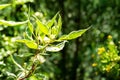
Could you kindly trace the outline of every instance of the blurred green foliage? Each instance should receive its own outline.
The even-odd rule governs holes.
[[[35,80],[35,76],[48,78],[51,80],[58,80],[56,79],[63,80],[108,80],[111,75],[107,75],[101,72],[96,74],[98,70],[91,66],[96,60],[92,57],[94,56],[98,57],[97,52],[99,47],[100,47],[106,43],[107,37],[108,35],[112,35],[113,38],[112,38],[117,47],[117,50],[120,51],[119,43],[118,42],[120,39],[120,32],[119,34],[120,26],[119,28],[120,22],[120,0],[67,0],[0,0],[0,4],[7,4],[11,3],[12,5],[0,10],[0,20],[3,20],[21,22],[27,20],[28,13],[30,7],[30,15],[34,14],[38,16],[41,21],[42,19],[43,23],[46,19],[48,20],[52,18],[56,12],[60,11],[60,13],[62,16],[63,22],[63,26],[62,30],[63,34],[67,34],[71,31],[86,28],[92,24],[92,28],[80,38],[79,39],[70,41],[67,45],[61,52],[57,53],[49,53],[50,55],[46,57],[47,61],[43,64],[40,67],[37,71],[43,73],[41,74],[37,74],[31,77],[30,76],[30,80]],[[13,26],[0,25],[0,75],[0,79],[9,80],[14,80],[16,76],[15,75],[19,69],[13,63],[10,58],[9,54],[13,54],[14,59],[20,64],[24,66],[30,61],[29,57],[33,55],[34,51],[30,49],[28,49],[25,45],[16,43],[14,40],[19,39],[23,38],[21,37],[23,33],[27,28],[26,29],[26,24],[22,25],[18,25],[13,27]],[[118,80],[120,78],[116,76]],[[119,55],[119,52],[116,53]],[[32,17],[31,20],[33,22]],[[27,62],[25,63],[22,62]]]
[[[102,47],[98,48],[97,52],[98,50],[97,54],[99,54],[95,56],[94,54],[93,57],[95,59],[95,63],[94,63],[91,65],[97,69],[97,68],[99,69],[95,71],[97,72],[95,73],[96,75],[100,73],[98,72],[100,72],[107,76],[108,78],[106,79],[110,79],[117,80],[119,79],[119,67],[120,57],[118,53],[119,53],[118,49],[115,43],[113,42],[112,37],[113,36],[109,35],[107,40],[106,40],[104,44],[100,45]]]

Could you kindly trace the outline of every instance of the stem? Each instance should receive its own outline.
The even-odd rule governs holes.
[[[28,74],[24,77],[18,80],[23,80],[31,76],[32,73],[34,72],[37,65],[36,66],[33,62],[32,67]]]
[[[14,64],[20,68],[21,70],[25,71],[25,69],[15,61],[12,55],[10,53],[10,56]]]
[[[37,63],[36,65],[34,60],[31,68],[27,75],[24,77],[17,80],[24,80],[29,77],[33,74],[37,66]],[[36,60],[36,56],[39,54],[39,50],[36,50],[36,53],[34,57]]]

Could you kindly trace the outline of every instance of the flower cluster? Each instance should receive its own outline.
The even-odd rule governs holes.
[[[107,37],[106,44],[102,45],[102,47],[98,48],[97,53],[98,55],[96,57],[96,62],[93,63],[92,66],[98,68],[99,70],[100,71],[105,73],[106,72],[109,74],[115,73],[116,72],[117,73],[119,69],[119,65],[120,57],[118,54],[119,52],[114,42],[113,41],[112,36],[110,35]]]

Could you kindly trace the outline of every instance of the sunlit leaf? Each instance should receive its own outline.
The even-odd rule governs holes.
[[[35,19],[36,17],[36,22],[38,26],[43,33],[48,35],[48,29],[36,16]]]
[[[65,45],[65,43],[68,41],[64,41],[56,45],[53,45],[46,47],[46,51],[53,52],[57,52],[63,49]]]
[[[30,77],[29,80],[38,80],[34,75]]]
[[[52,34],[57,34],[57,30],[56,26],[53,26],[52,29]]]
[[[51,30],[51,35],[50,35],[53,40],[56,36],[58,32],[58,28],[57,30],[56,26],[53,26]]]
[[[79,37],[89,29],[88,27],[88,29],[84,29],[76,31],[73,31],[68,34],[69,35],[64,35],[59,38],[58,40],[71,40]]]
[[[59,14],[58,24],[57,28],[58,26],[58,33],[57,33],[58,35],[61,30],[62,24],[62,19],[60,15]]]
[[[12,4],[1,4],[0,6],[0,10],[5,8],[11,5]]]
[[[59,12],[57,13],[56,14],[47,24],[47,27],[50,28],[51,28],[54,23]]]
[[[26,46],[33,49],[37,49],[38,48],[37,44],[33,41],[22,39],[24,40],[17,40],[17,42],[20,42],[26,44]]]
[[[68,35],[63,35],[57,40],[67,40],[68,39]]]
[[[0,25],[13,26],[21,25],[27,23],[28,21],[19,22],[9,21],[4,20],[0,20]]]
[[[24,4],[29,2],[33,2],[33,0],[15,0],[15,4]]]
[[[87,29],[82,29],[84,30],[73,31],[69,34],[67,38],[68,38],[68,40],[74,39],[81,36],[81,35],[87,31]]]
[[[31,32],[32,34],[33,32],[33,26],[31,22],[29,21],[28,20],[28,25],[29,29]]]

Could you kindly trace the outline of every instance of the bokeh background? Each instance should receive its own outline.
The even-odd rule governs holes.
[[[91,26],[91,28],[79,38],[78,38],[67,43],[63,50],[58,53],[49,53],[50,55],[46,57],[48,58],[46,62],[40,66],[40,72],[46,74],[44,75],[48,76],[49,80],[109,80],[108,77],[110,77],[105,75],[107,74],[100,73],[96,74],[97,70],[95,70],[92,66],[92,64],[95,60],[93,56],[98,56],[96,55],[97,51],[97,48],[101,45],[103,45],[108,35],[112,36],[114,41],[117,45],[119,50],[119,48],[120,32],[120,0],[0,0],[0,4],[10,3],[13,5],[1,10],[0,11],[0,19],[10,20],[15,21],[23,21],[27,20],[27,15],[30,7],[30,15],[36,14],[41,20],[50,19],[51,19],[59,10],[62,17],[62,23],[63,21],[62,30],[62,34],[66,34],[72,31],[82,29],[89,28],[87,27]],[[0,25],[0,80],[13,80],[11,77],[15,75],[12,73],[17,73],[16,71],[16,67],[9,57],[9,54],[13,54],[16,61],[20,63],[22,65],[23,63],[28,61],[28,57],[32,54],[33,50],[29,49],[23,44],[19,44],[13,41],[15,40],[22,36],[26,29],[27,25],[23,24],[25,25],[9,27],[11,26],[8,26]]]

